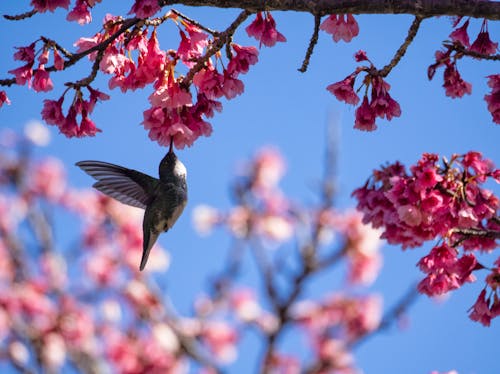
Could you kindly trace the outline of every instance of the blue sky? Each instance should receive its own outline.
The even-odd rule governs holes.
[[[353,130],[354,109],[340,103],[325,89],[328,84],[341,80],[355,69],[353,53],[362,48],[379,68],[385,65],[404,38],[412,19],[409,15],[359,16],[360,35],[350,43],[334,44],[329,35],[322,32],[307,73],[298,73],[312,30],[313,20],[311,15],[275,12],[278,29],[289,40],[274,47],[261,49],[258,64],[244,77],[245,94],[229,102],[224,102],[224,110],[211,120],[214,130],[211,138],[201,138],[191,147],[178,152],[188,170],[189,204],[173,231],[160,237],[160,243],[171,251],[172,262],[167,277],[167,291],[180,311],[189,312],[191,299],[206,286],[206,276],[220,269],[229,243],[226,236],[219,234],[206,238],[196,236],[191,225],[191,209],[202,203],[224,208],[230,207],[228,183],[242,160],[246,159],[263,145],[275,145],[287,158],[288,172],[281,186],[293,199],[307,203],[315,202],[315,186],[322,176],[326,126],[333,117],[339,122],[338,204],[342,207],[352,207],[351,191],[364,183],[373,169],[388,161],[415,162],[424,151],[446,155],[477,149],[498,165],[500,158],[498,143],[498,126],[493,124],[482,96],[488,92],[485,76],[499,72],[493,63],[462,59],[458,65],[463,78],[473,84],[472,95],[456,100],[445,97],[440,69],[430,83],[425,73],[436,51],[451,32],[451,23],[447,17],[423,21],[419,34],[403,59],[386,80],[392,85],[390,93],[401,105],[402,116],[390,122],[378,121],[379,129],[371,134]],[[367,373],[427,373],[433,370],[458,370],[460,374],[499,373],[498,320],[488,329],[468,319],[467,312],[483,285],[480,273],[480,281],[453,293],[446,303],[439,303],[422,296],[410,311],[410,326],[403,332],[394,329],[379,335],[360,347],[356,353],[357,363]],[[80,187],[90,186],[92,180],[73,165],[79,160],[94,159],[115,163],[156,175],[158,163],[166,150],[151,141],[140,124],[150,89],[125,94],[107,89],[107,77],[100,77],[93,86],[110,94],[112,100],[97,105],[92,118],[104,132],[92,139],[66,139],[52,127],[53,142],[38,153],[53,155],[62,159],[67,166],[70,183]],[[105,12],[116,14],[129,11],[130,2],[107,1],[95,8],[93,24],[83,27],[65,22],[63,12],[38,16],[24,22],[9,23],[0,19],[1,78],[6,77],[6,71],[19,66],[12,58],[13,46],[26,46],[40,35],[52,38],[69,48],[79,36],[92,36],[98,28]],[[52,74],[56,89],[46,94],[38,94],[23,87],[13,87],[7,90],[13,104],[0,109],[0,126],[21,129],[28,120],[39,119],[43,98],[56,99],[61,95],[63,82],[88,75],[89,64],[85,63],[57,76]],[[384,246],[384,268],[372,290],[383,295],[386,306],[390,306],[420,274],[414,265],[431,247],[402,252],[399,247]],[[239,12],[233,10],[193,9],[178,7],[184,13],[215,29],[224,29]],[[176,48],[178,33],[169,26],[159,30],[161,47]],[[0,12],[10,14],[28,9],[28,1],[2,3]],[[322,276],[314,286],[314,290],[329,290],[335,283],[335,276]],[[234,41],[242,45],[258,45],[240,29]],[[500,36],[499,24],[489,23],[491,38]],[[480,21],[474,21],[469,28],[472,40],[479,30]],[[253,372],[244,361],[238,367],[238,372]]]

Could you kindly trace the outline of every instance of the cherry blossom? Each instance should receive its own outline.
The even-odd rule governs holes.
[[[324,20],[320,26],[320,29],[332,35],[332,39],[336,42],[343,40],[346,42],[349,42],[355,37],[359,34],[359,27],[357,22],[351,13],[346,15],[342,14],[331,14],[328,18]]]

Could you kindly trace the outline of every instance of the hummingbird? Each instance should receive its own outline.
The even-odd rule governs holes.
[[[77,162],[75,165],[97,180],[92,186],[99,191],[125,204],[145,209],[143,224],[143,250],[139,270],[143,270],[147,262],[149,254],[160,233],[168,231],[175,223],[185,208],[187,201],[187,185],[186,180],[187,172],[185,167],[175,154],[173,150],[173,138],[171,138],[169,150],[159,164],[159,179],[150,176],[141,172],[110,163],[90,160]]]

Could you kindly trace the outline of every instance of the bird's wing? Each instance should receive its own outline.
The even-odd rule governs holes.
[[[92,186],[105,194],[125,204],[145,209],[154,192],[155,187],[158,183],[157,179],[143,173],[120,166],[100,161],[81,161],[75,164],[98,181]]]

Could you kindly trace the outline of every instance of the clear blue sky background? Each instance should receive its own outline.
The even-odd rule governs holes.
[[[356,68],[352,56],[359,49],[364,49],[379,68],[386,64],[405,37],[412,18],[408,16],[359,16],[360,36],[351,43],[334,44],[329,35],[322,32],[307,74],[297,72],[308,44],[313,24],[312,15],[275,12],[278,28],[289,40],[272,48],[260,50],[259,63],[244,77],[245,94],[224,104],[224,110],[212,120],[214,131],[212,137],[200,139],[192,148],[177,152],[188,169],[190,201],[185,213],[171,232],[160,237],[160,241],[172,254],[172,263],[167,275],[167,291],[180,311],[188,312],[194,296],[206,286],[206,276],[220,269],[229,240],[221,233],[205,239],[198,237],[191,226],[191,210],[200,203],[229,208],[228,183],[236,170],[238,162],[247,158],[263,145],[276,145],[287,158],[288,173],[283,183],[284,190],[297,201],[316,202],[314,187],[322,175],[326,125],[331,117],[340,120],[339,192],[338,201],[341,207],[354,206],[350,191],[363,184],[373,169],[388,161],[415,162],[424,151],[446,155],[478,149],[498,164],[500,160],[498,143],[499,127],[493,124],[483,99],[487,90],[485,76],[499,72],[496,64],[462,59],[458,65],[464,79],[473,84],[473,94],[457,101],[446,97],[442,86],[442,69],[431,83],[426,78],[427,66],[434,61],[434,53],[451,32],[451,21],[446,17],[424,21],[419,34],[402,61],[389,76],[388,81],[392,86],[390,93],[401,104],[402,116],[390,122],[378,121],[379,131],[363,133],[353,129],[354,109],[338,103],[324,87],[345,77]],[[481,280],[453,293],[446,303],[438,303],[422,296],[411,310],[409,328],[402,332],[394,328],[373,338],[356,351],[357,364],[367,373],[427,373],[435,369],[442,371],[456,369],[462,374],[492,374],[500,372],[498,338],[500,322],[495,320],[489,329],[467,319],[467,310],[474,302],[483,284]],[[104,132],[91,139],[65,139],[52,127],[53,142],[38,153],[58,156],[66,163],[70,183],[80,187],[90,186],[92,180],[73,165],[83,159],[105,160],[156,175],[158,162],[166,151],[150,141],[140,123],[151,89],[125,94],[108,90],[107,77],[98,79],[94,86],[110,94],[113,100],[97,106],[92,118]],[[13,46],[26,46],[40,35],[52,38],[69,48],[79,36],[92,36],[100,26],[104,13],[122,14],[130,9],[130,1],[107,0],[95,8],[93,24],[84,27],[64,21],[64,12],[38,16],[23,22],[0,21],[1,75],[20,65],[12,60]],[[60,75],[51,74],[57,89],[47,94],[37,94],[24,87],[7,90],[13,105],[0,109],[0,126],[21,129],[28,120],[39,119],[43,99],[60,97],[63,82],[86,76],[90,67],[87,62]],[[385,246],[383,271],[371,290],[383,294],[386,307],[395,302],[411,282],[422,277],[415,265],[430,247],[403,252],[398,247]],[[215,29],[224,29],[238,12],[234,10],[191,9],[178,7],[184,13]],[[159,30],[161,47],[176,48],[179,35],[171,26]],[[0,13],[14,14],[28,9],[28,1],[2,2]],[[335,275],[326,275],[312,288],[316,291],[334,290],[339,281]],[[242,45],[257,45],[240,29],[234,41]],[[235,372],[249,373],[254,370],[247,359],[235,367]],[[498,40],[500,29],[499,24],[489,23],[490,35]],[[479,30],[480,21],[473,21],[470,27],[472,41]],[[249,338],[247,358],[256,351]],[[252,268],[248,266],[246,280],[251,280]]]

